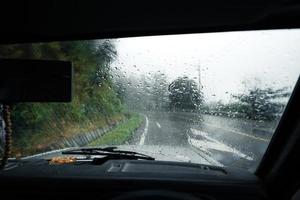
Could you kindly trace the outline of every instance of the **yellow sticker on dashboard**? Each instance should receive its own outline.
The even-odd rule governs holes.
[[[53,157],[49,162],[49,164],[67,164],[76,162],[76,157],[70,156],[66,157],[62,156],[58,157]]]

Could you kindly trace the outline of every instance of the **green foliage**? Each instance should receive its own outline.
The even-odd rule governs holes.
[[[217,104],[211,105],[206,105],[204,109],[206,113],[214,115],[221,115],[231,117],[244,118],[254,120],[265,120],[269,121],[278,118],[283,111],[287,99],[290,95],[290,92],[287,91],[287,88],[275,89],[269,88],[263,89],[255,87],[256,88],[248,89],[245,93],[236,95],[231,95],[238,101],[226,104],[219,102],[215,103]]]
[[[153,82],[150,94],[152,95],[152,99],[154,103],[154,108],[160,110],[168,108],[169,101],[168,96],[168,85],[167,80],[165,75],[160,73],[154,73],[152,78],[151,79]]]
[[[169,95],[170,103],[170,107],[171,109],[190,110],[199,109],[203,102],[203,96],[201,91],[199,90],[195,81],[187,78],[188,77],[180,77],[173,81],[169,86],[169,90],[170,94]]]
[[[14,106],[13,115],[13,127],[15,131],[15,136],[20,140],[27,135],[39,134],[43,132],[43,128],[53,126],[53,130],[59,131],[64,124],[69,123],[84,123],[100,117],[107,119],[123,110],[122,105],[116,93],[112,88],[112,81],[110,77],[110,65],[116,56],[116,51],[113,42],[109,40],[102,40],[100,41],[86,41],[60,42],[29,44],[0,46],[0,57],[5,58],[45,59],[50,60],[68,60],[72,61],[74,69],[73,95],[73,99],[72,103],[22,103]]]
[[[249,90],[246,94],[237,95],[233,97],[237,99],[240,101],[239,107],[243,109],[237,111],[244,113],[244,115],[249,119],[260,120],[271,120],[276,118],[278,114],[282,112],[284,106],[285,105],[281,102],[276,101],[276,99],[287,97],[291,94],[285,90],[287,89],[285,88],[275,90],[271,88],[262,89],[260,88],[254,88]]]
[[[137,115],[133,115],[129,120],[118,126],[112,130],[107,133],[102,137],[97,140],[96,140],[89,145],[90,146],[113,145],[119,145],[123,144],[130,139],[130,138],[136,129],[139,127],[143,120],[141,116]]]

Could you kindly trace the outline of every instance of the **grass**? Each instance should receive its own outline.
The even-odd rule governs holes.
[[[135,130],[140,126],[143,120],[142,117],[136,114],[129,118],[129,120],[121,124],[112,130],[106,133],[105,135],[89,144],[89,146],[93,146],[110,145],[119,145],[123,144],[130,139]]]
[[[61,122],[61,127],[54,123],[49,124],[49,127],[44,127],[38,130],[40,131],[38,132],[25,134],[21,137],[14,139],[12,152],[13,156],[19,157],[33,154],[42,152],[48,145],[59,141],[63,138],[68,138],[72,137],[76,135],[84,134],[91,131],[95,130],[99,128],[108,127],[109,123],[113,123],[124,120],[126,118],[123,114],[119,114],[114,116],[109,117],[109,122],[102,117],[96,118],[98,119],[89,120],[83,123],[65,122]]]

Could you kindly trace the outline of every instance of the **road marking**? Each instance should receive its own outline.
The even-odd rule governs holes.
[[[161,126],[157,121],[156,124],[160,129],[161,127]]]
[[[271,140],[263,138],[251,135],[238,131],[232,130],[233,129],[228,129],[216,126],[209,123],[203,122],[202,123],[208,126],[212,126],[211,127],[220,129],[230,132],[241,135],[254,139],[266,142],[268,142]]]
[[[197,135],[199,135],[205,138],[205,140],[199,140],[192,138],[189,135],[188,137],[188,141],[191,145],[196,147],[205,151],[207,151],[207,149],[213,149],[217,150],[222,151],[233,153],[248,160],[253,160],[253,158],[241,152],[236,149],[229,146],[215,139],[208,136],[209,134],[205,132],[195,129],[191,128],[191,130],[192,134]]]
[[[224,167],[224,165],[212,157],[210,152],[203,149],[203,148],[201,149],[196,147],[192,145],[190,139],[191,139],[189,135],[188,136],[188,141],[191,146],[192,150],[194,151],[199,155],[207,162],[211,165],[222,167]]]
[[[140,140],[139,145],[144,145],[146,136],[147,135],[149,123],[148,118],[146,115],[142,114],[145,118],[146,121],[144,130],[141,136]]]

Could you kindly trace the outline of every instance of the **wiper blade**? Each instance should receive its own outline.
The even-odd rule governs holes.
[[[101,158],[94,158],[94,161],[98,159],[103,159],[107,160],[112,159],[130,159],[135,160],[139,159],[148,160],[154,160],[156,159],[152,157],[141,153],[139,153],[132,151],[121,150],[117,150],[116,151],[117,147],[108,147],[104,148],[81,148],[63,151],[62,150],[62,154],[75,155],[97,156],[105,156]]]

